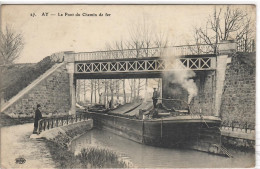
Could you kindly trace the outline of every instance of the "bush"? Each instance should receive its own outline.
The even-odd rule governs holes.
[[[120,160],[116,154],[112,151],[105,149],[101,149],[90,147],[92,148],[83,148],[80,153],[77,157],[81,162],[84,167],[99,168],[124,168],[128,167],[124,162]]]

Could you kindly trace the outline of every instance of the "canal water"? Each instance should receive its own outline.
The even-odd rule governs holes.
[[[231,150],[230,151],[235,158],[229,158],[210,154],[193,150],[173,149],[154,147],[141,144],[124,138],[114,134],[107,131],[100,130],[94,129],[85,134],[73,141],[70,148],[75,154],[79,153],[82,148],[92,147],[103,148],[109,149],[115,152],[121,157],[127,161],[131,161],[135,167],[146,168],[156,168],[161,167],[171,168],[182,167],[197,168],[206,167],[229,168],[233,167],[237,168],[254,167],[255,161],[255,155],[253,152],[247,153],[239,151]]]

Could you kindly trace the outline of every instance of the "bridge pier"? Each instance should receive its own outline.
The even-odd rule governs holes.
[[[221,99],[222,97],[223,90],[225,78],[226,68],[227,68],[227,64],[231,62],[231,58],[230,54],[234,53],[236,50],[236,43],[233,42],[235,41],[222,41],[220,45],[219,43],[219,55],[217,55],[216,60],[217,64],[216,65],[216,92],[215,99],[216,97],[215,104],[215,111],[214,115],[216,116],[220,116]]]
[[[65,55],[65,62],[67,62],[66,66],[67,72],[69,75],[69,79],[70,93],[70,97],[71,107],[69,113],[71,115],[77,114],[76,113],[76,79],[74,75],[75,71],[74,73],[74,57],[71,55]]]

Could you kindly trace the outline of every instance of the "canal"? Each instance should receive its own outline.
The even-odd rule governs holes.
[[[180,167],[199,168],[203,167],[208,168],[212,167],[219,168],[239,168],[254,167],[255,159],[255,152],[247,152],[247,153],[235,150],[229,150],[234,157],[232,158],[227,158],[193,150],[171,149],[156,147],[149,146],[138,143],[135,142],[106,131],[95,129],[85,134],[73,141],[70,148],[75,154],[79,153],[82,148],[92,147],[103,148],[109,149],[117,153],[120,157],[133,163],[135,167],[146,168],[156,168],[160,167],[173,168]]]

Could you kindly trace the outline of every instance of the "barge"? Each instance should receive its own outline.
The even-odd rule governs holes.
[[[140,143],[153,146],[168,147],[174,148],[175,147],[188,149],[192,149],[215,154],[228,156],[231,157],[227,150],[221,145],[221,133],[220,129],[221,119],[217,117],[211,116],[193,115],[195,114],[162,115],[168,113],[162,113],[156,118],[147,118],[138,119],[135,117],[124,115],[125,114],[120,115],[114,114],[107,112],[99,113],[101,112],[87,112],[93,119],[94,127],[106,130],[113,133],[134,141]]]

